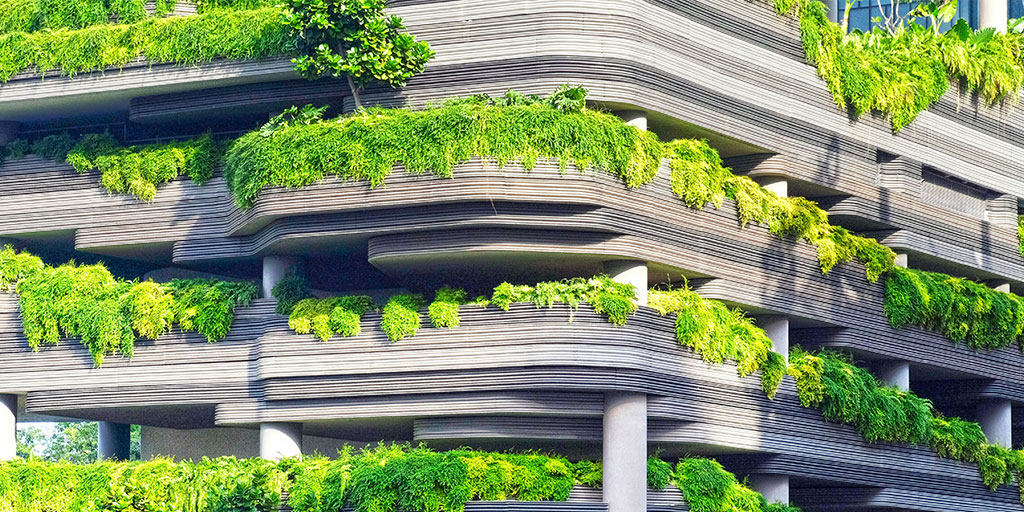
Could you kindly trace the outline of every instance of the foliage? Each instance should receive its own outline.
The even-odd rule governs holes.
[[[736,361],[737,372],[742,378],[761,368],[767,361],[772,342],[763,331],[754,325],[753,320],[737,309],[730,309],[721,302],[704,299],[690,289],[671,289],[666,291],[652,289],[648,294],[648,304],[663,315],[676,314],[676,335],[679,342],[698,353],[704,361],[713,364],[721,364],[726,361]],[[768,379],[774,378],[774,374],[767,376],[762,373],[763,387],[770,387],[771,383]]]
[[[918,24],[912,19],[886,23],[886,30],[879,29],[866,33],[855,31],[846,35],[844,28],[828,19],[825,5],[811,0],[775,0],[776,9],[782,14],[794,14],[799,18],[801,35],[808,61],[815,65],[840,108],[849,108],[858,115],[873,111],[881,112],[890,118],[894,132],[898,131],[914,120],[919,113],[941,98],[953,78],[968,92],[977,94],[991,105],[1007,99],[1016,103],[1024,78],[1024,47],[1021,34],[1012,32],[1003,34],[988,30],[973,32],[963,19],[944,34]],[[946,17],[941,4],[933,10],[915,12],[915,16]]]
[[[101,183],[109,192],[128,193],[148,202],[155,197],[158,185],[174,180],[180,175],[187,175],[194,183],[201,185],[213,177],[214,163],[218,160],[216,144],[208,134],[193,140],[141,146],[122,147],[110,134],[90,134],[82,137],[68,153],[66,158],[76,171],[82,173],[98,169],[101,174]]]
[[[1017,229],[1019,244],[1019,251],[1022,256],[1024,256],[1024,215],[1020,215],[1022,216],[1018,216],[1018,231]]]
[[[283,24],[289,31],[291,42],[298,56],[293,60],[299,73],[306,78],[315,79],[323,76],[346,77],[357,105],[360,106],[359,93],[361,87],[375,80],[397,87],[403,86],[413,76],[422,72],[426,64],[434,55],[428,43],[416,41],[414,37],[406,33],[400,17],[385,14],[386,0],[362,0],[358,2],[343,0],[283,0]]]
[[[326,341],[336,334],[348,337],[357,336],[361,330],[360,320],[364,314],[375,309],[375,305],[370,297],[364,296],[344,296],[320,299],[314,298],[305,299],[298,302],[292,310],[289,319],[289,327],[301,334],[313,333],[319,339]]]
[[[768,504],[762,495],[739,483],[734,475],[728,472],[717,462],[711,459],[695,458],[680,461],[675,470],[675,481],[682,491],[691,512],[719,512],[724,511],[747,512],[760,512],[768,509]]]
[[[761,378],[762,390],[770,400],[774,398],[786,373],[787,368],[787,364],[784,356],[773,351],[769,351],[765,360],[761,366],[762,375]]]
[[[507,311],[512,303],[521,302],[534,302],[538,308],[550,307],[557,303],[568,304],[574,311],[583,302],[589,303],[596,313],[606,315],[609,321],[615,325],[625,325],[629,316],[636,311],[636,291],[632,285],[617,282],[604,274],[589,279],[576,278],[536,283],[536,286],[515,285],[505,282],[495,288],[489,303]]]
[[[16,433],[16,457],[23,458],[37,457],[42,455],[42,449],[47,439],[46,435],[40,428],[33,426],[18,426]]]
[[[16,32],[30,32],[47,30],[51,31],[63,29],[79,29],[109,23],[113,19],[120,23],[132,23],[140,21],[148,16],[145,7],[145,0],[0,0],[0,35]]]
[[[286,53],[289,38],[286,29],[280,22],[280,9],[270,7],[246,11],[220,9],[197,15],[165,18],[149,17],[135,23],[114,25],[102,24],[80,29],[30,32],[12,32],[0,36],[0,81],[5,82],[22,71],[33,70],[42,74],[55,70],[62,75],[71,76],[88,71],[119,68],[142,56],[154,63],[173,63],[181,65],[192,65],[220,58],[237,59],[257,59]],[[49,0],[62,3],[67,0]]]
[[[395,341],[415,335],[421,325],[421,315],[419,311],[425,304],[424,296],[417,294],[399,294],[391,297],[381,310],[381,327],[391,341]]]
[[[648,457],[647,464],[647,482],[648,488],[658,490],[664,490],[672,481],[674,474],[672,466],[668,463],[656,457]]]
[[[466,293],[465,290],[448,287],[443,287],[436,292],[434,301],[428,306],[428,311],[433,327],[438,328],[454,328],[460,325],[459,312],[459,306],[467,303]]]
[[[499,166],[518,161],[528,170],[533,168],[539,159],[557,159],[564,170],[571,163],[581,170],[590,167],[619,176],[629,187],[637,187],[652,180],[660,164],[663,150],[655,135],[627,125],[614,116],[590,110],[565,112],[546,102],[526,102],[497,106],[488,98],[476,97],[417,110],[373,108],[340,118],[307,124],[286,124],[268,133],[264,130],[246,134],[236,141],[228,151],[225,162],[224,176],[239,205],[249,208],[265,186],[303,187],[333,174],[351,180],[367,181],[374,188],[381,186],[396,165],[403,164],[405,172],[413,174],[431,173],[440,177],[452,177],[453,167],[476,156],[495,161]]]
[[[212,280],[176,280],[164,286],[153,282],[124,281],[113,277],[103,265],[77,265],[73,262],[54,267],[43,264],[37,257],[7,247],[0,251],[0,288],[19,293],[23,329],[31,347],[35,350],[42,344],[57,344],[62,337],[78,337],[89,350],[97,365],[101,365],[106,355],[119,353],[131,358],[136,337],[155,339],[170,329],[176,321],[183,330],[200,332],[212,342],[226,335],[232,325],[234,308],[248,304],[257,294],[256,286],[247,282],[224,282]]]
[[[48,462],[36,459],[0,463],[0,510],[7,512],[32,512],[42,510],[53,512],[155,512],[166,511],[199,512],[269,512],[280,503],[282,490],[286,487],[286,474],[277,463],[259,459],[243,460],[232,458],[220,458],[177,464],[163,458],[146,462],[108,462],[89,464],[75,464],[67,462]]]
[[[272,289],[271,294],[277,301],[275,309],[276,313],[282,315],[290,315],[298,303],[303,300],[312,297],[312,287],[310,281],[295,267],[289,269],[283,277]]]
[[[955,342],[965,342],[970,348],[985,348],[992,349],[1017,344],[1024,348],[1024,339],[1021,335],[1024,328],[1024,300],[1015,294],[1000,292],[976,282],[943,274],[900,268],[896,268],[887,276],[884,310],[894,328],[901,328],[912,325],[941,333]]]

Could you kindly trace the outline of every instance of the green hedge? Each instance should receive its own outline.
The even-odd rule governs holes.
[[[724,167],[717,152],[701,140],[680,140],[662,144],[654,134],[636,129],[616,117],[585,108],[584,102],[565,99],[584,97],[577,88],[564,87],[547,98],[525,97],[511,90],[502,98],[479,96],[451,100],[419,110],[374,108],[331,120],[311,118],[273,124],[238,138],[227,152],[223,174],[240,207],[249,208],[266,186],[304,187],[332,175],[368,183],[372,189],[381,186],[399,163],[407,173],[453,178],[453,167],[479,155],[501,167],[517,161],[528,171],[541,159],[557,160],[564,171],[570,164],[580,171],[589,169],[614,175],[632,189],[652,182],[664,158],[671,167],[671,190],[691,208],[720,207],[725,197],[736,201],[741,226],[756,221],[778,235],[804,239],[817,247],[821,270],[826,273],[839,263],[859,259],[865,266],[868,279],[874,281],[892,267],[896,254],[874,240],[857,236],[829,223],[827,213],[805,198],[782,198]]]
[[[800,400],[804,406],[819,408],[825,420],[854,426],[870,442],[881,441],[899,443],[926,444],[941,457],[976,464],[985,485],[994,490],[1000,485],[1020,482],[1024,474],[1024,451],[1006,449],[988,442],[979,424],[956,418],[945,418],[935,411],[930,401],[882,384],[866,370],[854,366],[845,355],[828,351],[812,354],[796,348],[791,352],[789,374],[795,378]],[[1024,504],[1024,488],[1020,499]]]
[[[245,11],[220,9],[193,16],[158,18],[151,17],[131,24],[103,24],[75,30],[16,32],[0,35],[0,82],[5,82],[22,71],[33,70],[44,75],[55,70],[62,75],[70,76],[89,71],[121,67],[142,56],[152,63],[170,63],[190,65],[221,58],[236,59],[256,59],[285,54],[290,41],[287,29],[280,22],[280,9],[271,7]]]
[[[1022,333],[1024,329],[1024,299],[1014,294],[997,291],[987,286],[966,279],[912,269],[896,268],[887,276],[884,310],[894,329],[912,325],[939,332],[955,342],[965,342],[969,347],[977,349],[994,349],[1016,344],[1024,348]]]
[[[0,463],[0,512],[163,512],[270,512],[282,504],[282,494],[288,493],[288,506],[296,512],[336,512],[349,505],[359,512],[462,512],[467,501],[566,501],[574,485],[601,486],[601,463],[588,461],[574,463],[562,457],[535,453],[500,453],[460,450],[439,453],[422,447],[383,444],[360,451],[344,448],[334,460],[319,456],[277,463],[257,459],[239,460],[231,457],[179,463],[161,459],[148,462],[78,465],[31,460]],[[672,482],[680,487],[694,512],[798,512],[797,508],[767,504],[762,496],[744,486],[712,459],[684,459],[674,469],[669,463],[653,458],[648,461],[647,477],[650,488],[663,489]]]
[[[78,29],[110,23],[112,19],[119,23],[132,23],[140,21],[149,16],[145,8],[145,0],[0,0],[0,35],[18,32],[53,31],[63,29]],[[167,14],[173,10],[175,0],[157,0],[155,4],[155,14],[159,16]]]
[[[808,61],[815,65],[820,76],[824,79],[838,106],[860,114],[877,111],[889,117],[894,131],[899,131],[940,98],[947,91],[951,78],[968,93],[975,93],[991,105],[1005,100],[1017,102],[1024,80],[1024,35],[1012,33],[974,32],[963,23],[940,35],[929,29],[913,24],[893,35],[879,29],[864,35],[858,32],[846,34],[841,26],[828,20],[825,4],[811,0],[772,0],[781,14],[791,14],[799,19],[801,36]]]
[[[132,357],[136,338],[156,339],[177,324],[182,330],[198,332],[212,342],[226,336],[233,322],[235,308],[249,304],[259,294],[256,285],[249,282],[227,282],[201,279],[172,281],[167,284],[123,280],[113,277],[103,265],[77,265],[73,262],[55,267],[44,264],[39,258],[24,252],[17,252],[8,246],[0,250],[0,290],[18,292],[23,329],[32,350],[38,350],[41,344],[57,344],[61,338],[76,337],[88,348],[96,364],[101,365],[107,355],[119,353],[126,357]]]

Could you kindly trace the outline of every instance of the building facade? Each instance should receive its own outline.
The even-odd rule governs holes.
[[[99,170],[78,173],[66,162],[32,154],[0,164],[0,240],[52,262],[101,260],[128,279],[212,276],[260,283],[261,297],[236,311],[231,331],[217,343],[177,330],[137,345],[133,358],[109,357],[98,367],[86,347],[67,340],[32,351],[22,326],[17,293],[0,293],[0,383],[4,453],[13,452],[15,421],[66,419],[100,421],[100,453],[111,457],[126,452],[128,425],[142,425],[142,457],[281,457],[386,441],[424,443],[437,448],[531,449],[605,461],[604,489],[574,494],[569,507],[543,504],[501,510],[685,510],[681,495],[648,494],[643,476],[648,453],[672,460],[692,455],[711,456],[770,499],[810,510],[1020,511],[1017,484],[987,489],[974,465],[939,457],[925,446],[868,441],[851,426],[824,421],[819,410],[802,406],[793,378],[784,379],[775,399],[766,399],[757,380],[737,378],[735,364],[711,365],[675,339],[675,323],[644,304],[648,285],[679,285],[743,310],[770,336],[776,352],[786,356],[791,346],[841,351],[886,383],[930,399],[941,413],[979,422],[991,443],[1019,449],[1024,388],[1024,354],[1016,347],[976,350],[919,327],[894,329],[884,312],[885,281],[868,282],[860,263],[841,263],[823,276],[816,248],[807,241],[781,238],[758,224],[739,226],[735,202],[702,209],[686,208],[666,187],[629,189],[610,174],[563,172],[555,162],[543,161],[527,173],[514,163],[503,169],[476,158],[456,166],[453,179],[398,173],[378,188],[332,176],[302,188],[267,187],[249,209],[237,206],[220,171],[200,186],[182,176],[160,186],[150,201],[103,189]],[[840,109],[804,55],[797,22],[778,15],[769,2],[741,0],[400,0],[389,9],[437,53],[425,71],[400,89],[370,86],[362,92],[362,104],[417,107],[459,95],[546,94],[562,84],[584,84],[589,103],[665,140],[705,138],[732,169],[781,196],[806,197],[826,210],[832,223],[877,240],[897,253],[897,265],[969,278],[1005,292],[1024,290],[1024,266],[1017,233],[1017,201],[1024,196],[1024,113],[960,97],[954,89],[897,134],[887,120],[868,114],[855,119]],[[134,61],[121,68],[84,72],[72,77],[22,72],[0,85],[2,141],[108,132],[126,146],[211,133],[224,139],[250,132],[291,105],[330,105],[335,115],[353,111],[353,99],[343,81],[301,81],[288,56],[219,60],[187,66]],[[367,313],[358,336],[324,342],[294,332],[276,311],[272,289],[295,267],[323,294],[359,293],[377,297],[451,284],[480,287],[602,274],[636,285],[640,307],[626,326],[612,326],[591,309],[513,304],[508,311],[463,305],[458,329],[423,328],[413,337],[392,344],[379,326],[379,312]],[[653,183],[667,184],[671,170],[665,163]],[[962,15],[976,22],[976,7],[965,3]],[[855,21],[870,15],[867,6],[853,9]]]

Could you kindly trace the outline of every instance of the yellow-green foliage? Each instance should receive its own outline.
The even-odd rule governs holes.
[[[671,170],[672,192],[693,208],[704,208],[708,203],[720,208],[725,198],[735,200],[741,226],[753,222],[761,224],[774,234],[802,239],[816,246],[820,267],[823,273],[829,272],[836,264],[856,259],[865,265],[868,280],[873,282],[894,266],[895,253],[875,240],[857,236],[842,228],[830,224],[827,213],[810,200],[798,197],[782,197],[762,187],[748,177],[735,176],[723,165],[718,153],[703,141],[679,140],[667,144]]]
[[[392,342],[415,335],[422,323],[421,315],[419,311],[425,304],[423,296],[419,294],[399,294],[391,297],[381,310],[381,328]]]
[[[950,79],[957,81],[969,92],[974,92],[991,105],[1007,99],[1016,102],[1024,81],[1024,35],[1012,33],[973,32],[963,22],[944,34],[936,34],[932,29],[911,23],[892,33],[877,29],[868,33],[844,33],[841,26],[828,20],[825,4],[811,0],[774,0],[775,7],[782,14],[790,14],[799,18],[802,38],[808,61],[816,66],[819,74],[825,81],[838,107],[851,109],[859,115],[875,110],[890,117],[894,132],[898,131],[911,122],[947,91]]]
[[[761,368],[767,360],[772,343],[763,330],[754,325],[753,320],[737,309],[730,309],[721,302],[703,299],[693,291],[686,289],[675,289],[666,291],[652,290],[648,292],[648,304],[663,315],[676,314],[676,335],[681,344],[695,350],[707,363],[720,364],[726,361],[736,361],[738,373],[742,378]]]
[[[785,505],[771,508],[762,495],[737,481],[736,476],[728,472],[717,462],[711,459],[696,458],[682,460],[676,468],[675,479],[682,492],[691,512],[762,512],[768,510],[798,510]]]
[[[636,291],[632,285],[616,282],[604,274],[588,279],[576,278],[537,283],[535,286],[515,285],[505,282],[496,287],[489,303],[507,311],[512,303],[521,302],[533,302],[539,308],[550,307],[557,303],[568,304],[574,311],[582,303],[589,303],[597,313],[606,315],[609,321],[616,325],[625,325],[630,315],[636,311]]]
[[[1023,257],[1024,255],[1024,215],[1018,217],[1018,229],[1019,251]]]
[[[33,351],[43,344],[56,344],[64,337],[78,337],[89,350],[98,366],[107,355],[120,353],[126,357],[133,355],[135,341],[139,337],[155,339],[169,330],[176,322],[183,330],[199,332],[212,341],[223,338],[231,328],[235,307],[248,304],[258,294],[255,285],[247,282],[232,283],[210,280],[176,280],[164,285],[151,282],[126,281],[115,278],[103,265],[77,265],[73,262],[56,267],[47,266],[38,258],[27,253],[18,253],[9,246],[0,251],[0,290],[15,291],[19,294],[23,330]]]
[[[85,136],[71,149],[66,158],[76,171],[82,173],[94,170],[101,171],[101,184],[110,192],[127,193],[147,201],[154,199],[158,185],[174,180],[180,175],[186,175],[197,185],[203,184],[213,176],[214,165],[217,160],[215,143],[209,135],[188,141],[140,146],[122,147],[110,134],[91,134]]]
[[[819,408],[826,420],[853,426],[870,442],[882,441],[929,445],[939,456],[978,465],[982,481],[994,491],[999,485],[1012,483],[1024,476],[1024,452],[989,444],[979,424],[956,418],[944,418],[934,410],[930,401],[882,384],[867,371],[851,364],[846,356],[828,351],[811,354],[796,348],[790,354],[789,374],[795,378],[800,400],[804,406]]]
[[[459,311],[459,306],[467,303],[466,293],[465,290],[448,287],[444,287],[436,292],[434,301],[430,304],[428,310],[432,325],[436,328],[455,328],[460,324]]]
[[[939,332],[956,342],[965,342],[969,347],[993,349],[1017,344],[1023,347],[1022,331],[1024,327],[1024,299],[1014,294],[1001,292],[976,282],[941,274],[901,268],[896,268],[886,278],[885,312],[894,328],[900,328],[912,325]]]
[[[142,56],[154,63],[163,62],[190,65],[221,58],[238,59],[254,59],[283,54],[287,52],[288,32],[279,20],[280,10],[272,7],[247,11],[217,10],[193,16],[161,18],[151,17],[132,24],[101,24],[79,29],[32,32],[16,32],[0,35],[0,81],[6,81],[26,69],[44,73],[54,70],[63,75],[72,76],[83,72],[121,67]]]
[[[289,325],[296,333],[305,334],[313,333],[319,339],[326,341],[336,334],[348,337],[357,336],[361,330],[361,319],[364,314],[375,309],[375,305],[370,297],[364,296],[344,296],[321,299],[311,298],[299,301],[292,310],[289,319]]]

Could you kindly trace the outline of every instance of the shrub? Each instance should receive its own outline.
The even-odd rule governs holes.
[[[391,341],[395,341],[415,335],[421,325],[421,315],[419,311],[425,304],[424,296],[417,294],[402,294],[391,297],[382,309],[381,327]]]
[[[429,306],[428,311],[433,327],[438,328],[455,328],[460,324],[459,313],[459,306],[466,303],[466,291],[448,287],[444,287],[436,292],[435,299]]]
[[[289,327],[301,334],[313,333],[319,339],[326,341],[336,334],[348,337],[357,336],[361,330],[361,319],[364,314],[375,309],[375,305],[370,297],[364,296],[345,296],[321,299],[311,298],[299,301],[291,311],[289,319]]]
[[[676,467],[675,478],[692,512],[718,512],[726,510],[740,512],[760,512],[768,505],[762,495],[739,483],[734,475],[728,472],[715,460],[698,458],[682,460]]]
[[[312,288],[310,283],[300,271],[295,268],[291,268],[279,282],[272,289],[271,294],[277,301],[275,308],[276,313],[282,315],[290,315],[297,304],[304,299],[312,297]]]

